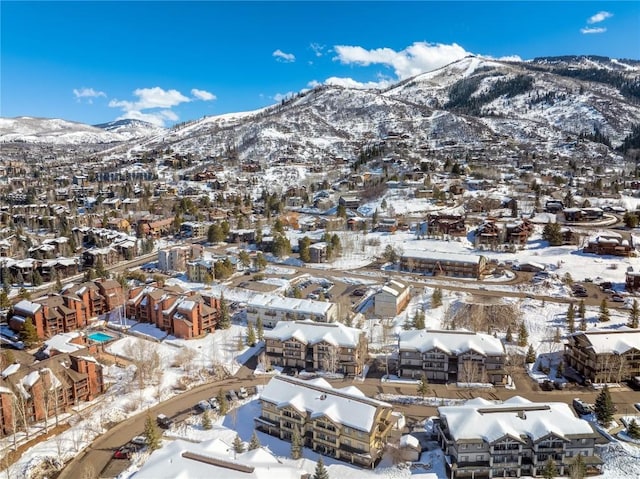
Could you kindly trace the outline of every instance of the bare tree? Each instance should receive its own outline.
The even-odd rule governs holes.
[[[127,344],[124,349],[124,353],[136,368],[135,378],[137,381],[139,392],[142,393],[143,388],[157,378],[157,374],[161,364],[161,358],[154,343],[144,340],[138,340]]]
[[[336,373],[338,367],[339,361],[339,348],[332,345],[328,345],[323,353],[322,362],[322,368],[327,372]]]

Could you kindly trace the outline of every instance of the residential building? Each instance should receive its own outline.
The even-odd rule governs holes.
[[[309,319],[322,322],[333,322],[337,320],[337,305],[331,302],[292,298],[269,294],[257,294],[247,301],[247,311],[246,313],[247,321],[254,324],[259,316],[261,318],[265,327],[273,328],[280,321],[287,321]]]
[[[633,271],[633,267],[629,266],[625,274],[625,289],[632,292],[640,289],[640,271]]]
[[[388,318],[394,317],[402,312],[409,302],[411,285],[395,280],[391,280],[384,285],[378,293],[374,297],[374,312],[376,316]]]
[[[490,335],[465,331],[410,330],[399,333],[399,374],[404,377],[417,378],[423,375],[430,381],[435,382],[455,383],[459,382],[474,383],[490,383],[496,385],[504,385],[507,381],[507,373],[504,367],[506,356],[505,350],[501,340]]]
[[[361,374],[367,354],[367,344],[365,332],[359,329],[348,327],[340,323],[320,323],[306,320],[304,321],[282,321],[276,324],[272,330],[265,331],[264,336],[267,355],[272,365],[295,367],[309,371],[322,370],[341,373],[352,376]]]
[[[565,348],[564,354],[567,365],[574,369],[587,380],[596,383],[604,383],[621,382],[640,375],[640,329],[633,329],[625,327],[616,330],[604,329],[595,329],[577,332],[569,336]]]
[[[488,265],[486,257],[479,255],[455,253],[445,253],[433,251],[415,250],[406,250],[402,255],[400,259],[400,269],[404,271],[431,275],[435,276],[439,275],[448,276],[473,278],[480,279],[487,274]]]
[[[31,424],[45,420],[53,421],[57,414],[68,411],[70,407],[84,401],[90,401],[104,392],[104,385],[102,367],[91,355],[91,350],[83,349],[71,354],[59,354],[36,363],[22,364],[18,362],[10,365],[2,371],[0,379],[0,435],[4,436],[22,428],[24,424]]]
[[[435,234],[462,236],[466,235],[465,216],[440,214],[434,213],[436,214],[429,214],[427,218],[428,226],[428,233],[432,235]]]
[[[557,467],[557,476],[566,476],[579,453],[587,467],[587,474],[600,473],[603,462],[594,452],[596,442],[600,436],[587,421],[577,418],[566,403],[534,403],[517,395],[502,403],[495,403],[479,398],[468,401],[463,405],[438,407],[439,420],[435,427],[440,444],[445,454],[449,478],[488,478],[501,477],[542,476],[547,461],[550,457]]]
[[[158,251],[158,269],[162,271],[185,271],[187,268],[187,261],[199,259],[202,254],[202,247],[199,245],[181,245]]]
[[[606,233],[602,233],[589,239],[587,244],[583,249],[583,253],[591,253],[601,255],[627,256],[635,256],[635,249],[631,235],[629,240],[623,239],[620,234],[613,232],[608,232]]]
[[[324,379],[303,380],[282,376],[276,376],[265,386],[260,397],[261,415],[254,420],[257,429],[290,442],[295,429],[299,432],[304,445],[324,455],[367,467],[374,467],[381,458],[389,435],[394,424],[392,417],[392,405],[375,399],[367,398],[356,386],[350,386],[340,389],[335,389]]]
[[[327,242],[319,242],[309,246],[309,254],[311,263],[322,263],[327,261]]]

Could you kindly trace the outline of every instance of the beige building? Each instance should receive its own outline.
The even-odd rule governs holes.
[[[399,336],[399,374],[404,377],[418,378],[424,374],[428,381],[451,383],[463,382],[468,383],[490,383],[496,385],[505,385],[509,376],[503,366],[506,356],[504,346],[499,338],[486,334],[463,331],[411,330],[401,332]]]
[[[255,294],[247,303],[246,317],[248,322],[255,324],[259,316],[265,327],[273,328],[280,321],[289,321],[309,319],[322,322],[333,322],[337,320],[338,313],[336,304],[331,302],[285,297],[273,294]]]
[[[158,251],[158,269],[162,271],[185,271],[187,268],[187,261],[199,259],[202,254],[202,247],[199,245],[183,245],[181,246],[175,246],[171,248]]]
[[[374,296],[374,312],[376,316],[388,318],[394,317],[402,312],[410,300],[410,285],[401,282],[396,280],[391,280],[383,286],[381,290]]]
[[[486,257],[480,255],[453,253],[444,253],[432,251],[414,250],[404,252],[400,259],[400,270],[436,276],[440,275],[447,276],[474,278],[481,279],[487,272],[487,261]]]
[[[596,442],[600,436],[587,421],[577,418],[566,403],[533,403],[524,398],[517,396],[498,404],[479,398],[471,400],[460,406],[447,406],[438,408],[440,419],[435,428],[442,448],[445,454],[448,476],[452,479],[463,478],[484,479],[498,477],[542,476],[546,461],[550,459],[555,463],[559,476],[569,475],[570,467],[579,453],[583,458],[588,474],[601,474],[602,461],[594,452]]]
[[[291,442],[295,430],[299,433],[305,447],[309,447],[320,454],[367,467],[375,467],[381,458],[389,435],[394,424],[391,404],[368,398],[354,386],[336,389],[323,379],[302,380],[284,376],[275,376],[264,388],[260,398],[261,404],[261,416],[255,419],[255,425],[257,429]]]
[[[308,321],[281,321],[271,330],[265,331],[264,336],[266,347],[266,353],[272,365],[295,367],[309,371],[318,370],[341,373],[352,376],[361,374],[367,354],[367,345],[365,332],[356,328],[351,328],[339,323],[321,323]]]
[[[594,383],[606,383],[621,382],[640,375],[640,329],[633,329],[625,327],[616,330],[594,329],[583,332],[578,332],[570,336],[565,346],[565,359],[568,365],[574,369],[586,379]]]

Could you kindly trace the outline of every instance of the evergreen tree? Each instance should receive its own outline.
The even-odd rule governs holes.
[[[423,311],[419,310],[417,310],[414,317],[413,323],[413,327],[418,330],[422,330],[426,328],[425,321],[425,315]]]
[[[429,393],[428,381],[425,374],[422,374],[417,389],[418,394],[423,398]]]
[[[228,306],[224,297],[223,292],[220,297],[220,319],[218,325],[218,329],[229,329],[231,325],[230,315],[229,313]]]
[[[573,303],[569,304],[569,305],[566,317],[567,317],[567,326],[569,333],[574,333],[575,331],[575,309]]]
[[[526,358],[525,359],[526,363],[532,364],[535,362],[536,358],[536,354],[534,349],[532,345],[529,345],[529,347],[526,354]]]
[[[152,451],[160,448],[161,444],[161,433],[159,428],[155,421],[152,418],[150,414],[147,414],[145,421],[144,434],[148,448]]]
[[[256,320],[257,339],[261,342],[264,338],[264,329],[263,322],[260,316],[258,316]]]
[[[640,310],[637,299],[634,299],[630,310],[629,317],[629,321],[628,326],[632,328],[639,328]]]
[[[579,453],[575,458],[573,462],[569,468],[569,477],[572,479],[584,479],[586,472],[586,467],[583,456]]]
[[[219,414],[222,416],[226,415],[229,409],[228,401],[227,400],[226,396],[222,390],[221,388],[218,392],[217,396],[217,400],[219,407]]]
[[[345,218],[346,220],[347,213],[345,205],[339,204],[336,211],[336,216],[341,218]]]
[[[317,463],[316,464],[315,473],[314,471],[313,479],[329,479],[329,475],[327,470],[324,465],[323,461],[322,456],[320,456]]]
[[[402,326],[404,331],[410,330],[413,328],[414,322],[411,318],[407,317],[407,318],[403,324]]]
[[[43,279],[39,272],[37,270],[33,272],[32,278],[32,282],[34,286],[41,286],[43,282]]]
[[[385,249],[383,253],[383,257],[387,262],[394,263],[398,260],[398,255],[397,253],[391,244],[388,244]]]
[[[29,317],[24,321],[22,330],[20,332],[20,337],[26,347],[30,347],[36,344],[39,340],[36,328],[33,322],[32,318]]]
[[[561,377],[564,376],[565,367],[563,361],[560,361],[557,367],[556,371],[556,375],[557,377]]]
[[[561,341],[561,337],[560,328],[557,327],[555,330],[554,337],[553,339],[554,343],[560,343]]]
[[[505,342],[509,343],[513,342],[513,335],[510,323],[507,328],[505,339]]]
[[[528,333],[524,320],[520,325],[518,333],[518,346],[522,347],[527,345],[528,341]]]
[[[598,420],[604,427],[608,427],[610,423],[613,419],[614,411],[615,411],[613,403],[609,389],[607,385],[605,385],[597,397],[595,403],[594,407],[596,416]]]
[[[256,342],[256,338],[255,331],[251,322],[249,322],[247,328],[246,344],[251,347],[255,346]]]
[[[546,462],[544,468],[542,472],[544,478],[547,479],[552,479],[556,477],[558,473],[557,467],[555,462],[551,456],[550,455]]]
[[[543,239],[547,240],[551,246],[558,246],[563,244],[563,238],[560,225],[556,222],[548,223],[544,226],[542,235]]]
[[[219,243],[223,241],[224,237],[223,232],[221,226],[217,223],[213,223],[215,224],[210,225],[207,231],[207,241],[210,243]]]
[[[585,299],[581,299],[578,306],[578,315],[580,318],[582,320],[586,318],[586,308],[584,300]]]
[[[309,248],[311,244],[311,238],[305,236],[299,240],[299,250],[300,260],[306,263],[310,262],[311,259],[310,254],[310,250]]]
[[[290,454],[292,459],[300,459],[302,456],[302,452],[303,444],[301,436],[298,428],[295,428],[292,433],[291,446],[291,452]]]
[[[97,259],[95,269],[95,273],[98,278],[106,278],[110,275],[109,274],[104,265],[103,257],[100,254]]]
[[[1,308],[5,309],[10,307],[11,303],[8,295],[6,291],[4,289],[0,291],[0,308]]]
[[[202,426],[204,430],[210,430],[212,427],[212,423],[209,412],[208,410],[205,410],[202,417]]]
[[[266,266],[267,265],[267,261],[263,253],[259,251],[256,255],[256,259],[255,260],[256,264],[256,268],[259,270],[263,270]]]
[[[31,295],[29,291],[23,286],[24,287],[21,287],[19,291],[18,296],[21,299],[27,299],[27,300],[31,298]]]
[[[233,448],[236,454],[237,453],[242,453],[245,451],[245,447],[243,442],[237,433],[233,442]]]
[[[635,419],[632,419],[629,424],[627,428],[627,434],[633,439],[640,439],[640,426]]]
[[[261,447],[261,444],[257,435],[257,432],[254,430],[249,443],[248,448],[249,451],[257,449]]]
[[[610,320],[610,315],[608,307],[607,300],[603,298],[600,305],[598,320],[601,322],[606,322]]]
[[[431,301],[431,306],[432,308],[436,308],[442,306],[442,290],[439,288],[435,288],[432,294]]]

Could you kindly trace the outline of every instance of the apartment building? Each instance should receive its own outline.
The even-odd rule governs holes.
[[[102,367],[92,356],[87,348],[71,354],[60,354],[36,363],[22,364],[18,362],[10,365],[2,371],[0,378],[0,435],[7,435],[24,428],[24,426],[47,419],[51,425],[57,414],[67,411],[71,406],[86,401],[90,401],[104,392],[104,385]]]
[[[185,271],[187,268],[187,261],[199,259],[202,255],[202,247],[199,245],[182,245],[180,246],[175,246],[171,248],[158,251],[158,269],[162,271]]]
[[[264,333],[266,353],[272,365],[293,367],[308,370],[322,370],[341,373],[351,376],[360,375],[367,355],[367,344],[365,332],[359,329],[348,327],[340,323],[320,323],[308,320],[304,321],[282,321],[276,324],[274,328]]]
[[[140,321],[153,324],[160,329],[177,337],[187,339],[198,337],[215,330],[220,317],[220,299],[209,296],[203,296],[191,291],[184,291],[176,287],[159,288],[154,286],[141,286],[130,290],[126,306],[127,317]]]
[[[389,435],[394,424],[392,417],[392,405],[378,400],[367,398],[355,385],[340,389],[335,389],[324,379],[303,380],[282,376],[275,376],[264,388],[260,398],[261,406],[261,415],[254,420],[257,429],[290,442],[296,429],[299,433],[304,445],[321,454],[366,467],[374,467],[381,458]]]
[[[400,259],[400,270],[436,276],[438,275],[481,279],[487,272],[487,261],[486,257],[480,255],[453,253],[445,253],[432,251],[416,250],[407,250],[402,255]]]
[[[446,456],[446,464],[450,479],[469,478],[479,479],[501,477],[542,476],[545,464],[550,457],[555,463],[559,476],[567,476],[575,459],[580,453],[587,469],[587,474],[600,473],[603,462],[594,452],[596,441],[600,436],[587,421],[577,418],[566,403],[535,403],[517,396],[498,404],[479,398],[468,401],[463,405],[438,407],[439,421],[435,427],[439,442]]]
[[[633,329],[625,327],[616,330],[602,329],[595,329],[577,332],[569,336],[565,348],[564,355],[567,364],[588,380],[594,383],[604,383],[621,382],[640,375],[640,329]]]
[[[396,280],[391,280],[384,285],[381,289],[374,297],[374,312],[376,316],[388,318],[394,317],[402,312],[410,300],[410,285]]]
[[[583,249],[583,253],[590,253],[600,255],[604,255],[623,256],[627,257],[636,255],[632,237],[631,235],[629,240],[623,238],[620,234],[613,232],[606,232],[592,237],[588,239],[587,244]]]
[[[258,317],[261,318],[265,327],[273,328],[280,321],[288,321],[308,319],[315,321],[326,322],[336,322],[338,313],[336,303],[286,297],[270,294],[257,294],[247,301],[247,321],[255,324]]]
[[[399,374],[404,377],[416,378],[424,375],[429,381],[451,383],[463,382],[472,383],[490,383],[496,385],[506,385],[508,375],[504,367],[506,356],[504,346],[499,339],[487,334],[464,331],[411,330],[400,332],[399,337]]]

